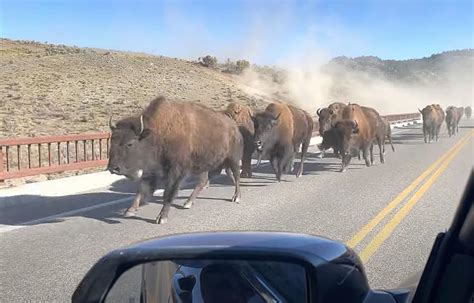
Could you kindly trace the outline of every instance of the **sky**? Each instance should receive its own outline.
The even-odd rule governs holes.
[[[77,0],[50,1],[0,0],[0,36],[6,38],[110,49],[143,52],[180,58],[194,59],[207,54],[214,55],[221,61],[228,59],[246,59],[258,64],[280,65],[293,58],[317,55],[326,59],[342,55],[350,57],[372,55],[387,59],[404,59],[424,57],[447,50],[473,48],[473,18],[474,13],[472,1],[456,0],[450,1],[382,0],[364,1],[347,0],[325,1],[278,1],[274,0],[218,1],[191,1],[177,0],[173,1]]]

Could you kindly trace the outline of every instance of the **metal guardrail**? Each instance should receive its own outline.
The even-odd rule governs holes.
[[[36,137],[26,138],[0,138],[0,182],[9,179],[75,170],[98,167],[106,165],[108,160],[108,153],[110,133],[93,133],[87,134]],[[388,115],[384,116],[392,123],[397,122],[405,122],[421,118],[419,113]],[[318,122],[315,117],[313,135],[318,135]]]
[[[65,135],[24,138],[0,138],[0,181],[16,178],[81,169],[99,167],[107,164],[110,133],[93,133],[91,134]]]
[[[382,116],[386,118],[387,118],[389,122],[405,122],[413,120],[420,119],[421,115],[420,113],[409,113],[405,114],[400,114],[388,115]]]

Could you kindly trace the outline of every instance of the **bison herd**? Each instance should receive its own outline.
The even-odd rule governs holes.
[[[164,186],[163,208],[154,222],[162,224],[166,222],[171,204],[179,189],[182,180],[189,174],[196,176],[197,180],[194,190],[182,208],[190,208],[201,191],[208,185],[209,179],[224,169],[234,184],[234,192],[231,200],[238,203],[241,199],[240,186],[240,178],[252,178],[252,154],[258,155],[257,167],[264,157],[269,160],[278,181],[280,182],[282,174],[294,171],[294,158],[301,148],[300,164],[295,172],[297,178],[302,175],[305,160],[312,136],[314,124],[311,115],[306,111],[284,103],[271,103],[261,112],[253,113],[249,107],[232,102],[224,111],[216,111],[195,103],[169,100],[163,97],[158,97],[149,104],[140,115],[124,118],[114,123],[110,119],[111,138],[108,169],[111,173],[122,175],[139,181],[137,195],[123,216],[134,216],[139,206],[149,198],[160,184]],[[326,108],[318,110],[319,132],[323,139],[319,147],[323,155],[325,150],[332,148],[334,152],[342,161],[341,171],[345,171],[352,157],[361,153],[368,167],[374,163],[373,146],[377,144],[380,156],[380,161],[384,164],[385,140],[388,139],[392,148],[390,125],[375,109],[354,104],[333,103]],[[422,110],[425,141],[437,139],[441,123],[445,117],[443,110],[437,105],[429,105]],[[457,126],[464,110],[450,106],[446,111],[446,119],[450,136],[457,130]],[[471,113],[470,108],[466,108],[465,113],[468,118]]]
[[[434,141],[432,140],[439,141],[439,132],[443,121],[446,121],[446,125],[448,130],[449,137],[454,136],[459,130],[459,123],[464,114],[467,119],[470,119],[472,111],[471,107],[469,106],[465,108],[461,107],[449,106],[444,112],[439,104],[432,104],[427,106],[422,110],[418,109],[422,115],[423,123],[423,129],[424,139],[425,143],[430,143]]]

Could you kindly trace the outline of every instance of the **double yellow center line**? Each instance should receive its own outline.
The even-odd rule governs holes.
[[[397,211],[389,222],[384,225],[383,227],[362,250],[359,256],[365,264],[369,259],[392,233],[397,226],[416,204],[428,189],[448,166],[448,165],[474,135],[474,131],[469,131],[466,135],[436,161],[432,164],[384,208],[353,236],[350,240],[345,243],[348,247],[354,247],[367,237],[368,234],[412,192],[429,176],[430,176],[413,195],[404,206]]]

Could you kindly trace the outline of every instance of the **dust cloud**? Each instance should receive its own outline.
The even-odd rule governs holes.
[[[208,54],[216,56],[222,64],[228,57],[232,60],[245,59],[258,64],[246,70],[242,75],[233,77],[241,89],[250,94],[271,101],[278,100],[290,102],[314,114],[319,107],[324,107],[333,102],[351,102],[375,108],[382,114],[415,112],[427,104],[438,103],[444,108],[450,105],[467,106],[473,104],[474,70],[474,52],[470,54],[423,58],[423,60],[387,61],[372,57],[366,57],[353,59],[347,58],[339,65],[330,60],[336,55],[360,54],[369,55],[374,42],[347,27],[336,16],[325,16],[310,20],[301,20],[294,7],[284,2],[278,5],[272,1],[272,11],[268,9],[265,1],[256,3],[248,3],[247,7],[238,12],[241,19],[239,30],[235,35],[226,38],[225,43],[215,37],[203,23],[183,15],[170,4],[167,13],[167,27],[181,43],[176,44],[176,55],[192,59]],[[304,29],[300,35],[294,35],[293,24],[304,24]],[[273,63],[273,68],[263,68],[262,63]],[[309,5],[306,9],[315,9],[318,7]]]
[[[427,104],[438,103],[444,108],[450,105],[461,106],[473,106],[473,96],[474,78],[472,72],[473,68],[472,63],[474,59],[471,55],[470,64],[461,66],[455,62],[446,61],[437,65],[439,69],[436,74],[415,73],[407,79],[391,79],[379,72],[356,71],[339,66],[329,72],[326,58],[316,58],[301,60],[295,60],[289,65],[281,68],[282,80],[277,83],[272,77],[263,75],[255,67],[245,72],[239,79],[243,89],[250,93],[258,93],[267,95],[276,100],[281,100],[293,103],[313,113],[320,107],[324,107],[333,102],[356,103],[375,108],[382,114],[405,113],[413,113]]]

